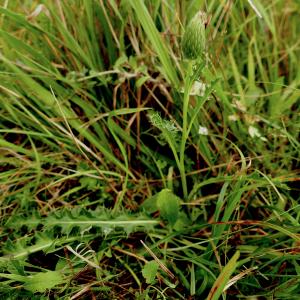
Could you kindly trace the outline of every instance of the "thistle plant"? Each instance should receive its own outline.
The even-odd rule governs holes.
[[[198,78],[204,66],[205,66],[203,58],[205,52],[206,44],[205,25],[207,21],[207,17],[204,12],[200,11],[195,15],[187,26],[182,39],[182,51],[184,58],[188,60],[186,76],[184,80],[183,116],[182,137],[181,141],[179,163],[179,167],[182,183],[183,193],[185,200],[188,196],[186,179],[184,162],[185,152],[185,147],[189,132],[188,120],[188,110],[189,104],[190,94],[193,84]]]

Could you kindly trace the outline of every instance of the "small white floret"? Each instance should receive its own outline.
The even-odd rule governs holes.
[[[190,95],[203,96],[205,95],[206,85],[206,84],[200,81],[195,81],[190,92]]]
[[[206,127],[200,126],[199,125],[199,129],[198,133],[201,135],[208,135],[208,129]]]
[[[258,129],[252,126],[249,126],[248,131],[249,135],[253,138],[257,138],[255,137],[259,138],[264,141],[267,141],[267,139],[261,135],[261,134]]]
[[[230,115],[228,117],[229,121],[238,121],[239,120],[239,116],[235,114]]]

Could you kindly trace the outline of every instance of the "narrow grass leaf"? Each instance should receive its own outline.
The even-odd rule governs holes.
[[[220,297],[227,284],[230,279],[230,277],[233,273],[237,267],[237,262],[239,258],[240,254],[238,250],[232,257],[224,268],[215,282],[212,287],[207,298],[207,300],[218,300]]]
[[[138,18],[150,41],[156,51],[159,58],[164,68],[164,72],[171,83],[178,87],[179,82],[176,70],[173,65],[167,50],[169,48],[165,44],[160,35],[143,1],[130,0],[129,2],[134,9],[136,13],[137,18]]]

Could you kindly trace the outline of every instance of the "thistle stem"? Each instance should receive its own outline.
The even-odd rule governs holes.
[[[186,78],[184,90],[183,107],[183,117],[182,136],[180,148],[179,163],[180,163],[179,168],[181,178],[183,193],[184,199],[187,200],[188,195],[187,186],[184,157],[185,157],[185,150],[186,142],[188,138],[188,121],[187,123],[188,116],[188,112],[190,93],[192,86],[191,74],[192,72],[192,65],[190,64],[189,63],[188,74]]]

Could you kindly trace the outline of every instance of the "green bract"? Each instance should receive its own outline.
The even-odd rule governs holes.
[[[185,58],[190,59],[195,59],[199,58],[205,49],[206,43],[205,30],[205,26],[207,18],[206,14],[200,10],[193,18],[188,25],[183,36],[182,43],[182,51]]]

